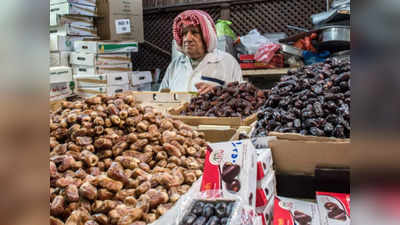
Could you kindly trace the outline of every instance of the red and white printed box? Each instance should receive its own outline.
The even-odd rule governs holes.
[[[256,209],[257,213],[257,215],[261,216],[262,218],[263,225],[269,225],[273,219],[273,213],[274,205],[274,201],[270,201],[268,205],[263,209],[258,208]]]
[[[259,182],[256,191],[256,207],[259,208],[263,208],[267,206],[274,198],[276,195],[276,182],[275,173],[273,170],[272,172],[268,174],[269,175]]]
[[[257,183],[256,180],[256,152],[254,147],[250,140],[242,140],[240,141],[215,143],[209,144],[204,165],[204,169],[202,181],[201,190],[203,192],[211,190],[221,190],[222,196],[218,197],[240,197],[242,204],[250,206],[250,209],[255,209],[256,194],[255,193]]]
[[[259,181],[263,179],[264,177],[268,176],[269,173],[273,172],[273,165],[272,154],[271,149],[267,148],[263,149],[258,149],[256,150],[257,156],[257,181]]]
[[[350,194],[337,193],[317,192],[316,194],[317,202],[319,210],[320,215],[321,225],[350,225]]]
[[[315,203],[304,201],[288,198],[280,197],[276,197],[274,201],[274,207],[273,225],[320,225],[320,220],[317,203]]]

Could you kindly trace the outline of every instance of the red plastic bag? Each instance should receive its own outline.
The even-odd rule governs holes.
[[[259,62],[269,63],[274,56],[276,52],[280,49],[280,45],[275,43],[267,43],[269,44],[264,44],[259,48],[258,49],[255,55],[255,60]]]

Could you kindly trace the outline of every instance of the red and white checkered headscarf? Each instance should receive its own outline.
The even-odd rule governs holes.
[[[184,28],[191,25],[194,26],[200,25],[201,30],[202,32],[202,36],[207,48],[207,52],[212,52],[216,48],[217,42],[217,37],[215,25],[210,15],[204,11],[200,10],[186,10],[178,15],[174,20],[173,27],[173,35],[175,40],[177,44],[177,49],[182,52],[183,37],[182,32]]]

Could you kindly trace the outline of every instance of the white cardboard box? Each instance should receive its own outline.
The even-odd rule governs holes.
[[[274,204],[273,215],[274,213],[273,220],[273,225],[288,224],[301,224],[316,225],[320,225],[319,210],[316,203],[289,198],[281,197],[277,196],[279,197],[275,197]]]
[[[50,34],[57,34],[63,36],[84,36],[97,37],[97,29],[94,27],[86,27],[78,26],[71,24],[66,24],[58,26],[50,27]]]
[[[50,101],[59,100],[67,97],[73,94],[74,82],[72,81],[63,81],[65,82],[50,83]]]
[[[113,73],[98,75],[75,75],[74,78],[76,80],[78,88],[82,86],[80,85],[88,86],[92,86],[105,85],[109,86],[118,85],[129,85],[129,73],[131,72],[124,72],[120,73]]]
[[[60,66],[58,67],[50,67],[49,72],[49,77],[50,83],[69,82],[73,80],[71,67]]]
[[[150,83],[152,82],[152,75],[150,71],[133,71],[133,72],[130,77],[130,81],[132,86],[135,86],[143,84]]]
[[[57,26],[67,24],[71,24],[76,26],[89,27],[95,27],[94,25],[94,21],[93,17],[74,16],[68,15],[59,15],[55,14],[57,15],[55,16],[50,17],[50,26]]]
[[[60,52],[51,52],[50,55],[50,65],[51,67],[64,66],[68,67],[69,65],[69,59],[71,52],[69,51],[62,51]]]
[[[250,140],[241,140],[239,141],[213,143],[209,144],[204,164],[202,183],[200,191],[207,195],[206,191],[213,190],[219,190],[224,198],[237,197],[241,198],[243,206],[249,206],[249,208],[253,210],[255,209],[256,195],[256,177],[255,173],[256,169],[256,152],[254,147]]]
[[[78,95],[87,96],[95,95],[100,94],[106,94],[109,96],[111,96],[117,93],[121,93],[127,91],[129,91],[129,85],[113,86],[108,86],[102,85],[104,86],[98,86],[78,87],[76,88],[76,92]]]
[[[50,5],[54,5],[64,3],[74,3],[79,4],[92,6],[96,6],[96,0],[50,0]]]
[[[152,88],[151,84],[153,83],[150,82],[148,83],[144,83],[139,85],[131,86],[130,90],[134,91],[138,91],[142,92],[147,91],[151,91],[151,86]]]
[[[50,18],[52,17],[56,17],[56,15],[75,15],[92,16],[96,16],[96,6],[91,6],[73,3],[70,3],[67,2],[63,3],[50,5]]]
[[[49,45],[50,51],[74,51],[74,42],[81,40],[88,39],[86,38],[95,39],[92,37],[84,37],[68,36],[64,36],[57,34],[50,34],[50,47]]]
[[[102,41],[75,41],[74,46],[75,50],[79,52],[92,53],[120,53],[133,52],[137,52],[138,50],[138,43],[135,41],[119,41],[121,42],[109,41],[106,42]]]
[[[128,64],[110,65],[102,65],[92,66],[74,65],[72,66],[73,70],[73,74],[88,75],[93,75],[109,73],[129,72],[132,71],[132,63],[126,63]]]
[[[71,54],[70,61],[71,64],[76,65],[92,66],[99,65],[115,65],[122,64],[131,63],[131,60],[130,53],[108,54],[99,54],[87,53],[75,52]]]

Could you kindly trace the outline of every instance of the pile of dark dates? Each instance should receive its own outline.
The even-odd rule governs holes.
[[[214,201],[199,200],[194,202],[193,206],[190,211],[190,212],[185,215],[179,225],[226,225],[230,219],[235,206],[235,201],[218,200]]]
[[[245,118],[257,112],[260,107],[264,104],[270,92],[266,90],[260,90],[250,83],[230,82],[226,87],[216,86],[209,92],[198,96],[192,99],[186,110],[181,112],[182,115],[214,117],[240,117]]]
[[[267,136],[270,131],[285,133],[299,133],[303,135],[323,136],[327,137],[346,138],[350,138],[350,118],[351,88],[350,84],[351,76],[351,65],[349,59],[328,58],[325,62],[302,67],[296,71],[289,71],[287,75],[282,77],[275,87],[273,87],[265,105],[261,108],[253,137]]]

